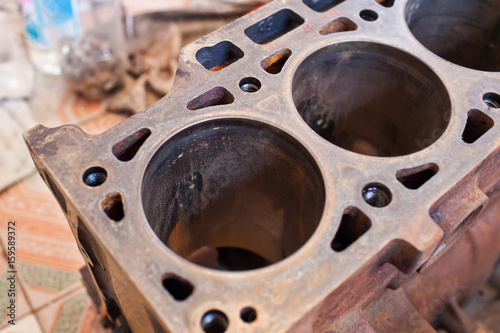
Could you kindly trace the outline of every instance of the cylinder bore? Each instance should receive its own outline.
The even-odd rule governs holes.
[[[234,271],[260,268],[277,262],[291,255],[307,242],[319,224],[325,204],[325,190],[320,171],[313,158],[300,143],[284,132],[257,122],[233,119],[229,120],[215,120],[196,125],[181,132],[168,141],[155,153],[144,174],[142,189],[142,201],[145,214],[156,235],[171,249],[179,255],[201,266],[217,269]]]
[[[413,34],[424,46],[437,55],[449,61],[461,66],[477,70],[496,72],[500,70],[500,1],[494,0],[409,0],[406,9],[406,19],[409,27]]]
[[[317,51],[305,59],[297,69],[292,84],[292,94],[297,110],[310,127],[323,138],[340,147],[356,153],[372,156],[391,157],[407,155],[424,149],[439,139],[448,125],[451,111],[451,102],[445,86],[436,74],[425,64],[413,56],[399,49],[379,44],[364,42],[349,42],[329,46]]]

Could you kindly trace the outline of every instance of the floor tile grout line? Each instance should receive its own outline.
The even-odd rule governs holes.
[[[52,304],[71,294],[75,294],[81,289],[85,290],[85,288],[81,282],[81,280],[72,287],[70,287],[66,290],[61,292],[55,297],[47,302],[35,308],[30,300],[28,296],[27,289],[24,285],[23,280],[19,271],[17,271],[17,281],[18,287],[22,293],[25,299],[28,306],[29,311],[25,314],[19,318],[16,318],[16,321],[30,314],[33,314],[42,332],[43,333],[47,333],[41,323],[38,313],[40,311],[47,306]],[[3,237],[0,237],[0,248],[5,260],[8,258],[7,253],[7,249],[4,243]],[[8,326],[0,326],[0,328],[4,328]]]
[[[50,332],[54,332],[54,330],[57,325],[57,320],[60,316],[64,306],[64,303],[59,305],[56,311],[56,319],[52,324],[50,328]]]
[[[41,311],[45,308],[69,296],[77,294],[81,289],[85,290],[85,287],[83,285],[79,285],[72,288],[63,293],[62,293],[55,298],[44,304],[40,306],[33,311],[33,313],[42,331],[42,333],[51,333],[46,331],[44,326],[42,324],[41,326],[40,311]],[[53,323],[53,326],[57,324],[57,319],[56,317],[56,322]]]
[[[38,312],[51,305],[70,295],[76,294],[80,289],[86,290],[84,285],[80,283],[81,284],[75,284],[75,286],[69,288],[62,292],[61,292],[55,297],[51,299],[45,303],[35,308],[34,308],[33,312]]]
[[[35,316],[35,318],[42,332],[43,333],[45,333],[42,327],[41,322],[38,318],[35,313],[34,308],[31,302],[29,296],[28,298],[27,288],[25,288],[22,278],[18,271],[18,279],[19,287],[22,291],[22,292],[30,310],[29,314],[34,314]]]

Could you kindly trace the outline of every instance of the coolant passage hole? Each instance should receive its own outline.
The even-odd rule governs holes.
[[[320,222],[325,202],[325,189],[319,169],[312,157],[297,141],[281,131],[256,122],[232,119],[212,121],[196,125],[176,135],[160,148],[149,163],[144,176],[142,188],[142,201],[146,217],[157,236],[175,253],[201,266],[222,270],[237,271],[260,268],[277,262],[291,255],[307,242]]]
[[[323,48],[306,58],[298,68],[293,80],[292,92],[295,104],[301,116],[313,130],[325,139],[342,148],[365,155],[384,157],[392,157],[406,155],[419,151],[429,146],[441,137],[449,122],[451,107],[449,96],[441,80],[430,68],[413,56],[395,48],[379,44],[363,42],[351,42],[333,45]]]
[[[424,46],[437,55],[460,66],[483,71],[500,71],[500,1],[494,0],[409,0],[406,9],[406,19],[409,27],[413,34]]]

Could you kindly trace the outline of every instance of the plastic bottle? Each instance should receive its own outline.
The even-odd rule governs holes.
[[[57,75],[61,73],[61,69],[57,47],[58,40],[63,37],[75,35],[77,24],[74,13],[73,6],[74,1],[70,0],[19,0],[22,13],[25,19],[25,34],[27,42],[30,59],[37,69],[45,73]]]

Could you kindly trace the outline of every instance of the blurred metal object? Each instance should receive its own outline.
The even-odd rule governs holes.
[[[498,298],[498,259],[500,255],[500,108],[500,73],[493,53],[487,63],[464,45],[472,44],[483,51],[497,48],[496,28],[500,2],[414,0],[378,1],[295,0],[274,2],[183,48],[172,91],[152,107],[98,136],[90,136],[74,125],[50,129],[39,126],[24,135],[36,166],[62,207],[85,259],[102,306],[102,311],[118,330],[141,332],[481,332],[496,331],[495,309]]]

